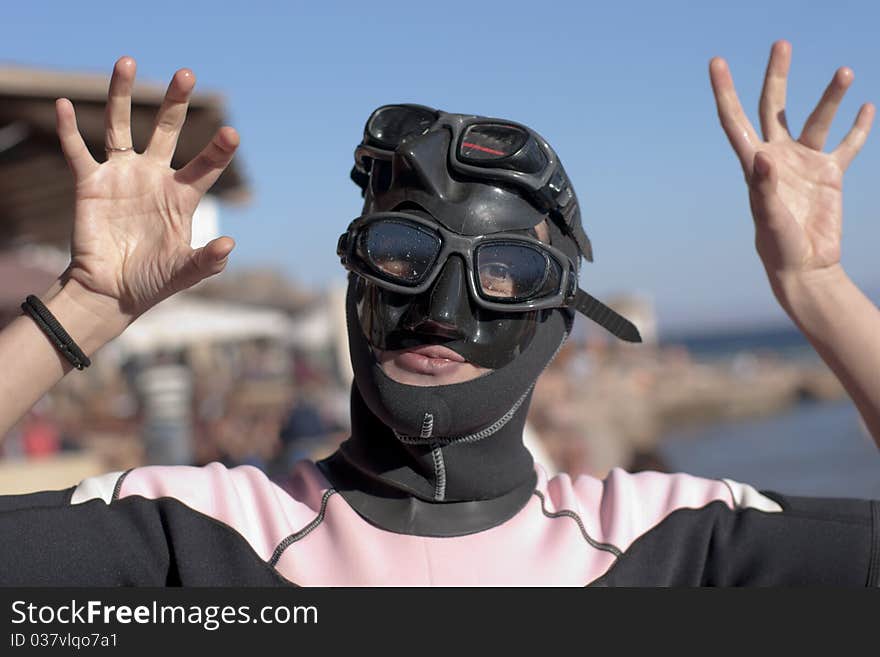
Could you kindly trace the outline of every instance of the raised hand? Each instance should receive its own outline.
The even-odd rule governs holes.
[[[785,115],[786,86],[791,57],[791,45],[784,40],[773,44],[768,64],[759,109],[763,140],[759,137],[742,109],[726,61],[715,57],[710,63],[710,77],[721,124],[742,166],[749,189],[751,207],[756,229],[756,246],[774,290],[779,297],[779,287],[786,278],[821,275],[839,265],[842,222],[842,176],[867,139],[875,112],[874,105],[866,104],[861,107],[850,131],[832,152],[823,151],[830,127],[838,107],[854,76],[850,68],[838,69],[797,139],[790,134]]]
[[[234,128],[222,127],[205,148],[182,169],[175,171],[170,166],[195,82],[193,72],[183,68],[175,73],[157,115],[152,137],[143,153],[134,151],[131,134],[131,94],[137,67],[133,59],[125,56],[117,61],[111,79],[105,117],[107,161],[98,164],[89,152],[77,128],[74,108],[69,100],[59,99],[56,104],[58,136],[75,179],[76,203],[71,248],[71,263],[65,275],[132,319],[165,298],[223,270],[234,243],[230,237],[219,237],[198,250],[190,248],[192,216],[199,202],[231,160],[240,140]]]

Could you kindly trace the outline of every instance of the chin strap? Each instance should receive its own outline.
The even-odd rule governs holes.
[[[597,299],[581,289],[577,290],[573,307],[578,311],[598,324],[620,339],[630,342],[642,342],[639,332],[634,324]]]

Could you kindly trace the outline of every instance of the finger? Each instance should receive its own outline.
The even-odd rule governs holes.
[[[179,182],[192,186],[202,194],[207,192],[230,162],[240,141],[238,134],[232,127],[222,127],[215,135],[210,143],[192,160],[184,167],[175,173],[175,177]]]
[[[116,62],[111,79],[108,98],[105,113],[105,148],[110,149],[128,149],[132,148],[131,123],[131,97],[136,70],[136,62],[130,57],[122,57]],[[107,157],[120,154],[109,150]]]
[[[717,107],[719,119],[731,145],[736,153],[745,172],[750,173],[755,150],[761,142],[758,136],[743,110],[736,93],[727,63],[723,59],[715,57],[710,61],[710,78]]]
[[[789,136],[785,113],[787,78],[790,66],[791,56],[791,45],[785,41],[777,41],[772,47],[765,75],[764,84],[759,104],[759,115],[764,138],[768,141],[779,140]]]
[[[210,276],[218,274],[224,270],[228,262],[228,258],[235,245],[234,240],[230,237],[224,236],[215,239],[204,246],[190,252],[178,273],[179,279],[184,287],[189,287]]]
[[[56,128],[64,155],[76,180],[81,180],[90,174],[93,170],[99,166],[88,150],[77,126],[74,108],[70,100],[64,98],[56,100]]]
[[[154,130],[149,143],[145,152],[149,156],[170,165],[175,150],[181,129],[184,123],[192,90],[195,84],[195,77],[190,69],[180,69],[173,77],[157,115]]]
[[[850,130],[833,153],[843,170],[847,168],[863,146],[870,132],[876,111],[875,105],[868,103],[861,107]]]
[[[798,142],[816,150],[822,150],[835,115],[842,99],[854,78],[854,74],[851,69],[844,67],[837,70],[831,81],[825,90],[821,99],[807,120]]]

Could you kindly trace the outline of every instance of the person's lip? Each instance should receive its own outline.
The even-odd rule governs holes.
[[[418,354],[430,359],[443,359],[458,362],[465,362],[465,358],[451,349],[442,345],[425,345],[404,349],[403,352],[408,352]]]
[[[461,355],[442,345],[421,345],[421,346],[403,349],[393,358],[394,363],[401,369],[413,373],[427,375],[440,375],[449,374],[461,367],[467,362]]]

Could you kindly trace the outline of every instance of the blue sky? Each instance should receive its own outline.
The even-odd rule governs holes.
[[[553,143],[575,184],[597,258],[582,274],[582,285],[598,297],[633,290],[654,298],[663,331],[786,321],[771,295],[753,245],[753,232],[742,175],[717,122],[707,74],[708,59],[715,54],[728,58],[743,103],[754,122],[764,67],[772,40],[785,37],[794,44],[787,109],[791,127],[800,127],[838,65],[853,66],[857,78],[843,105],[828,144],[835,144],[847,130],[861,101],[880,102],[880,40],[876,39],[880,8],[872,2],[601,3],[581,2],[278,2],[6,3],[0,61],[60,69],[108,72],[116,58],[125,53],[138,59],[140,79],[164,82],[183,65],[196,71],[199,89],[222,92],[228,102],[229,120],[242,134],[241,162],[255,194],[251,205],[222,210],[223,230],[238,240],[232,267],[276,265],[305,285],[327,286],[345,279],[334,252],[337,236],[359,212],[360,196],[347,176],[364,121],[373,107],[390,102],[416,102],[454,111],[506,117],[531,125]],[[880,242],[880,131],[872,137],[846,177],[843,263],[855,281],[872,292],[880,290],[880,271],[874,251]]]

